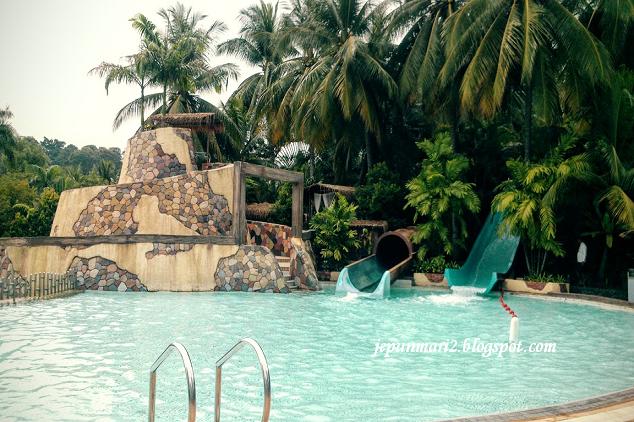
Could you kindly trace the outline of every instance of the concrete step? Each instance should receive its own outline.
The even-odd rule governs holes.
[[[298,289],[299,287],[299,281],[296,279],[298,278],[293,278],[286,281],[287,286],[291,289]]]

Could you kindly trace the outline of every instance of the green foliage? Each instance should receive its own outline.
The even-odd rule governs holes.
[[[17,204],[32,204],[37,196],[36,191],[29,185],[28,180],[23,174],[10,173],[0,176],[0,237],[10,236],[10,232],[15,215],[15,211],[13,207]]]
[[[545,283],[553,283],[562,284],[567,283],[566,278],[562,275],[556,274],[543,273],[539,274],[529,274],[526,279],[530,281],[540,282]]]
[[[425,273],[443,273],[446,268],[459,268],[459,265],[454,261],[447,261],[445,255],[439,255],[432,258],[422,259],[417,259],[415,266],[416,272]]]
[[[404,220],[402,210],[402,205],[404,202],[404,196],[403,187],[398,178],[397,174],[389,169],[385,162],[374,165],[368,173],[366,184],[357,187],[355,194],[358,205],[358,213],[361,219],[386,219],[391,229],[404,226]]]
[[[324,209],[315,215],[310,222],[310,228],[315,231],[315,239],[314,244],[319,251],[322,261],[322,268],[330,270],[339,269],[347,263],[349,259],[349,255],[356,249],[360,247],[361,243],[357,236],[356,231],[351,229],[349,224],[356,219],[356,205],[350,203],[341,195],[337,193],[330,207]]]
[[[289,183],[282,183],[277,191],[277,197],[273,206],[270,218],[273,222],[290,226],[292,217],[292,185]]]
[[[13,236],[48,236],[55,213],[59,199],[59,196],[55,190],[51,188],[45,188],[39,196],[32,206],[28,204],[18,203],[13,206],[14,213],[14,218],[8,231],[8,235]]]
[[[415,211],[414,221],[419,221],[416,232],[413,237],[414,243],[421,244],[418,254],[422,260],[430,250],[436,254],[443,252],[448,255],[453,254],[457,248],[464,248],[466,239],[468,235],[465,217],[465,213],[477,213],[480,208],[480,201],[474,191],[474,183],[464,182],[465,174],[469,168],[469,162],[467,158],[454,153],[449,135],[441,132],[433,141],[427,140],[418,143],[419,148],[424,151],[427,157],[422,163],[419,175],[407,183],[408,193],[406,197],[407,202],[406,207],[412,207]]]

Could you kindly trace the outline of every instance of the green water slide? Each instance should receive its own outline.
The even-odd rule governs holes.
[[[498,213],[492,213],[487,219],[476,240],[465,264],[460,269],[446,269],[444,274],[450,286],[474,287],[484,293],[490,292],[497,282],[499,273],[506,273],[512,264],[519,242],[519,237],[508,234],[500,235],[499,230],[502,219],[502,215]]]
[[[340,271],[336,287],[336,294],[346,294],[351,293],[373,297],[384,298],[390,296],[390,287],[400,274],[407,269],[412,260],[413,248],[410,240],[413,229],[400,229],[383,234],[377,241],[374,254],[346,266]]]

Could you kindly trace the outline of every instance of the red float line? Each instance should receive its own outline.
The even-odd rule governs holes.
[[[500,303],[503,308],[512,316],[510,317],[517,317],[517,315],[505,302],[503,298],[504,294],[504,292],[502,288],[501,290],[501,294],[499,298]]]

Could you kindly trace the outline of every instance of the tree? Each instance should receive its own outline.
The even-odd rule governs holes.
[[[407,29],[396,51],[405,51],[405,58],[400,69],[399,82],[399,91],[401,99],[405,104],[419,103],[426,111],[448,117],[451,129],[452,146],[455,152],[458,146],[459,121],[460,107],[458,93],[460,78],[456,77],[446,86],[442,84],[438,77],[445,60],[446,50],[446,39],[442,36],[447,20],[461,5],[463,1],[449,0],[434,1],[426,0],[412,0],[404,2],[391,13],[389,29],[395,31]]]
[[[38,190],[42,190],[48,187],[59,187],[64,185],[60,185],[64,176],[63,169],[59,166],[55,165],[48,167],[44,167],[32,164],[27,166],[27,173],[31,175],[29,182],[30,185]],[[57,190],[61,192],[61,188]]]
[[[103,160],[98,163],[96,167],[96,171],[100,178],[105,182],[109,184],[114,183],[116,176],[116,172],[114,162],[110,161]]]
[[[0,154],[5,156],[11,165],[14,159],[14,150],[16,146],[16,131],[10,123],[10,119],[14,116],[13,115],[7,106],[5,109],[0,109]]]
[[[406,196],[406,207],[411,207],[415,210],[414,221],[423,220],[417,225],[413,240],[416,244],[426,242],[420,246],[418,254],[422,260],[429,251],[438,254],[454,255],[459,248],[464,248],[466,239],[468,235],[465,217],[465,213],[477,213],[480,209],[480,201],[474,191],[474,184],[464,181],[465,174],[469,167],[468,159],[455,153],[452,148],[450,136],[446,132],[440,134],[433,140],[425,140],[416,144],[428,157],[422,161],[420,174],[406,184],[409,192]]]
[[[403,186],[400,182],[397,174],[389,168],[384,161],[373,166],[368,173],[366,184],[357,187],[355,193],[355,197],[358,204],[358,213],[360,218],[373,219],[383,219],[387,220],[390,228],[393,229],[403,226],[404,221],[402,207],[404,200]]]
[[[103,62],[88,73],[93,74],[105,79],[105,87],[106,93],[108,93],[110,84],[115,83],[136,84],[140,89],[140,100],[137,104],[141,122],[141,128],[145,123],[145,89],[152,84],[152,76],[150,72],[148,60],[148,52],[145,50],[126,58],[127,63],[124,65]]]
[[[538,276],[543,273],[549,254],[563,257],[564,251],[557,239],[557,215],[554,202],[554,198],[569,181],[587,175],[590,169],[587,154],[571,155],[570,151],[576,146],[577,138],[572,133],[562,136],[558,145],[543,162],[535,164],[514,160],[506,162],[512,177],[498,186],[498,193],[493,200],[492,209],[503,214],[503,228],[522,238],[526,266],[530,276]]]
[[[284,23],[278,13],[279,3],[269,4],[261,0],[260,3],[241,10],[239,18],[242,23],[240,31],[240,37],[231,39],[219,44],[217,52],[237,56],[251,65],[259,67],[260,71],[244,79],[232,95],[232,98],[237,98],[248,107],[249,111],[254,111],[256,102],[273,81],[273,69],[277,66],[288,56],[293,53],[292,49],[279,42]],[[258,116],[254,115],[254,121],[251,125],[257,125]]]
[[[523,110],[524,160],[529,162],[534,112],[539,112],[543,120],[549,121],[558,114],[559,100],[558,89],[565,91],[567,86],[577,89],[582,79],[591,87],[603,84],[607,85],[612,72],[609,54],[605,48],[592,34],[561,2],[554,0],[473,0],[468,2],[448,19],[446,31],[447,43],[447,58],[440,72],[440,79],[447,85],[464,69],[460,90],[460,99],[464,112],[477,114],[486,118],[491,117],[499,111],[503,103],[511,98],[510,93],[518,94]]]
[[[9,235],[22,237],[29,236],[47,236],[50,232],[55,213],[59,199],[58,193],[53,188],[45,188],[41,193],[34,205],[20,203],[13,206],[15,214],[9,230]]]
[[[208,56],[215,42],[215,37],[227,28],[221,21],[215,21],[207,26],[203,26],[207,16],[193,11],[179,3],[177,5],[166,9],[161,9],[158,13],[165,23],[165,30],[161,31],[152,21],[142,14],[138,14],[131,19],[133,28],[138,31],[141,39],[140,51],[129,58],[130,63],[123,67],[111,66],[107,63],[95,69],[96,73],[106,76],[106,83],[131,81],[138,84],[142,89],[141,96],[124,106],[115,116],[113,127],[118,128],[126,119],[140,114],[143,120],[146,108],[160,106],[154,113],[184,113],[214,111],[219,119],[223,121],[224,116],[221,110],[199,97],[198,92],[212,90],[220,92],[231,79],[236,79],[238,75],[237,66],[229,63],[211,67],[208,62]],[[162,92],[145,94],[144,88],[150,85],[162,86]]]
[[[299,56],[291,58],[278,66],[271,85],[262,95],[258,102],[262,115],[267,115],[274,142],[284,136],[294,141],[306,142],[317,151],[334,148],[338,159],[333,164],[338,179],[344,178],[358,152],[363,151],[367,169],[375,162],[374,154],[383,137],[382,121],[384,102],[395,95],[397,86],[392,77],[383,67],[383,57],[378,57],[379,53],[384,53],[375,37],[380,31],[373,27],[380,22],[379,16],[384,13],[383,8],[372,9],[372,3],[355,0],[340,0],[324,2],[309,1],[296,3],[281,36],[285,44],[290,43],[298,52]]]
[[[576,189],[581,189],[590,193],[591,204],[578,204],[579,209],[586,207],[590,208],[595,219],[584,222],[588,231],[581,236],[602,236],[604,240],[604,247],[598,271],[598,279],[607,283],[605,276],[609,253],[613,246],[616,238],[631,238],[634,233],[634,168],[627,168],[622,162],[616,149],[613,145],[601,141],[597,148],[585,153],[574,156],[567,161],[577,165],[567,167],[554,173],[555,179],[544,196],[544,201],[547,206],[554,207],[563,202],[565,194]]]
[[[15,215],[15,212],[13,208],[15,204],[32,204],[37,195],[34,189],[29,186],[28,180],[19,174],[14,173],[10,173],[0,176],[0,237],[5,237],[10,235],[9,231]]]

